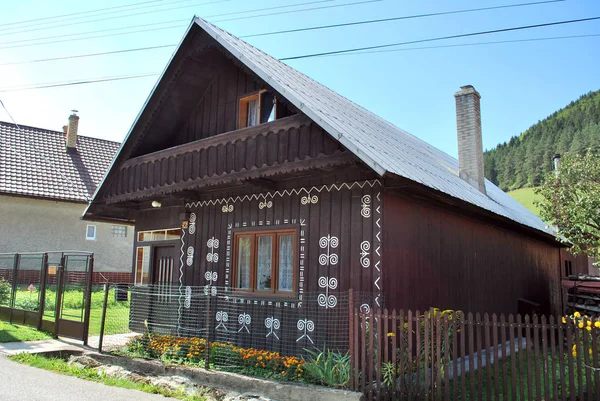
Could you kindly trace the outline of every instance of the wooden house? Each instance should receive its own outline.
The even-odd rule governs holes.
[[[180,287],[214,285],[254,298],[293,300],[301,309],[308,293],[319,295],[310,299],[316,308],[332,309],[347,289],[370,294],[360,302],[363,310],[377,307],[421,309],[433,306],[477,312],[517,312],[520,300],[539,304],[544,311],[560,312],[562,264],[561,247],[545,223],[484,178],[478,93],[468,85],[456,93],[459,157],[458,161],[263,52],[201,18],[194,18],[182,41],[141,110],[83,218],[134,222],[135,228],[133,270],[137,284],[168,283]]]

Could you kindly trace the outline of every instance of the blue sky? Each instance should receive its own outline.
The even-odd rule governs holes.
[[[489,148],[516,135],[588,91],[600,89],[600,36],[527,42],[421,49],[425,47],[581,35],[600,35],[600,20],[588,22],[399,47],[397,51],[291,60],[288,64],[453,156],[457,155],[454,95],[461,85],[471,84],[481,93],[484,148]],[[253,18],[247,18],[259,14],[356,3],[361,0],[294,0],[257,0],[253,2],[238,0],[162,0],[149,3],[145,0],[108,0],[92,2],[31,0],[3,3],[0,18],[0,64],[48,58],[178,43],[195,13],[238,36],[294,28],[445,11],[523,3],[528,0],[460,1],[429,0],[425,1],[384,0],[355,5]],[[128,80],[36,90],[2,92],[14,86],[161,72],[174,50],[174,46],[162,49],[39,63],[0,66],[0,98],[19,124],[58,130],[65,124],[71,109],[79,109],[81,134],[118,141],[123,139],[156,81],[157,76]],[[566,0],[552,3],[280,35],[247,38],[250,43],[278,58],[302,54],[398,42],[564,20],[600,16],[600,3],[596,0]],[[42,18],[84,11],[90,12],[57,19]],[[127,5],[131,6],[95,12],[90,10]],[[0,108],[0,120],[10,121],[5,111]],[[263,8],[271,10],[218,16]],[[157,28],[164,29],[128,34],[120,33]],[[314,2],[314,4],[275,9],[282,6]],[[83,40],[86,36],[117,35]],[[110,31],[76,35],[101,30]]]

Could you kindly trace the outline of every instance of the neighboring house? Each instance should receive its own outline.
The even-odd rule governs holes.
[[[64,127],[64,133],[4,122],[0,122],[0,253],[58,251],[73,250],[94,252],[94,283],[109,280],[113,282],[130,282],[133,239],[133,229],[122,222],[99,223],[82,221],[81,215],[107,170],[119,147],[119,143],[77,135],[78,116],[72,114],[69,118],[69,125]],[[39,267],[32,267],[31,275],[39,274]],[[20,280],[36,280],[20,274]]]
[[[414,309],[434,306],[477,312],[517,312],[520,299],[540,304],[543,311],[561,312],[562,248],[543,221],[484,178],[478,92],[468,85],[456,94],[459,157],[458,161],[225,31],[196,17],[141,111],[86,213],[84,219],[126,220],[136,225],[134,275],[137,284],[158,283],[180,287],[218,285],[256,299],[274,299],[324,310],[336,307],[338,293],[351,289],[372,294],[361,309],[380,307]],[[309,300],[304,293],[319,294]]]

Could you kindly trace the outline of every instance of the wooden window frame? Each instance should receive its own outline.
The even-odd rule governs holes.
[[[266,89],[262,89],[262,90],[240,97],[238,101],[238,129],[247,128],[247,119],[248,115],[247,110],[247,105],[250,101],[255,100],[258,102],[257,117],[258,125],[263,124],[269,121],[261,122],[262,106],[262,94],[268,91]],[[273,107],[274,121],[277,120],[277,101],[275,100]],[[274,95],[274,99],[277,99],[276,95]]]
[[[232,290],[241,293],[247,293],[257,295],[263,295],[289,297],[296,296],[297,292],[298,274],[298,230],[295,228],[283,228],[281,229],[272,229],[234,232],[233,237],[233,254],[232,277]],[[258,236],[271,236],[274,240],[272,247],[272,260],[271,269],[272,273],[271,286],[271,290],[261,290],[257,289],[257,258]],[[289,235],[293,234],[293,240],[292,289],[291,291],[281,291],[278,289],[279,279],[279,237],[283,235]],[[251,237],[250,264],[250,288],[237,288],[238,268],[238,239],[242,237]]]

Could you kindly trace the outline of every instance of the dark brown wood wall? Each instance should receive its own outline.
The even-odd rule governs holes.
[[[185,266],[184,285],[201,286],[209,284],[205,278],[205,271],[218,271],[218,280],[215,284],[221,286],[231,286],[231,249],[228,245],[233,237],[233,233],[241,231],[290,227],[298,230],[299,272],[304,279],[299,281],[298,293],[325,293],[318,283],[320,277],[335,278],[338,282],[337,288],[330,291],[332,295],[351,289],[373,294],[372,301],[380,292],[377,287],[381,285],[378,271],[380,267],[379,228],[381,198],[378,194],[381,189],[378,180],[369,182],[342,184],[340,189],[331,186],[307,188],[310,192],[303,190],[248,197],[213,201],[206,203],[188,205],[191,212],[195,214],[195,228],[187,231],[184,238],[185,248],[193,247],[194,260],[191,266]],[[329,248],[331,254],[336,253],[338,261],[322,264],[318,258],[328,250],[319,246],[328,236],[337,238],[338,246]],[[213,251],[206,245],[211,238],[218,239],[220,244],[218,250],[219,258],[217,263],[207,261],[207,253]],[[366,255],[361,255],[361,244],[366,251]]]
[[[213,79],[183,127],[173,138],[172,147],[237,129],[239,98],[255,93],[262,89],[267,89],[266,85],[253,74],[248,72],[243,68],[236,65],[231,61],[222,56],[222,64],[217,75]],[[290,114],[286,103],[280,103],[277,117],[281,118]]]
[[[393,192],[387,190],[384,197],[383,266],[384,290],[387,308],[418,309],[436,307],[474,312],[517,312],[519,297],[543,304],[545,311],[560,313],[560,248],[527,237],[523,235],[486,224],[473,218],[423,204],[404,198]]]

